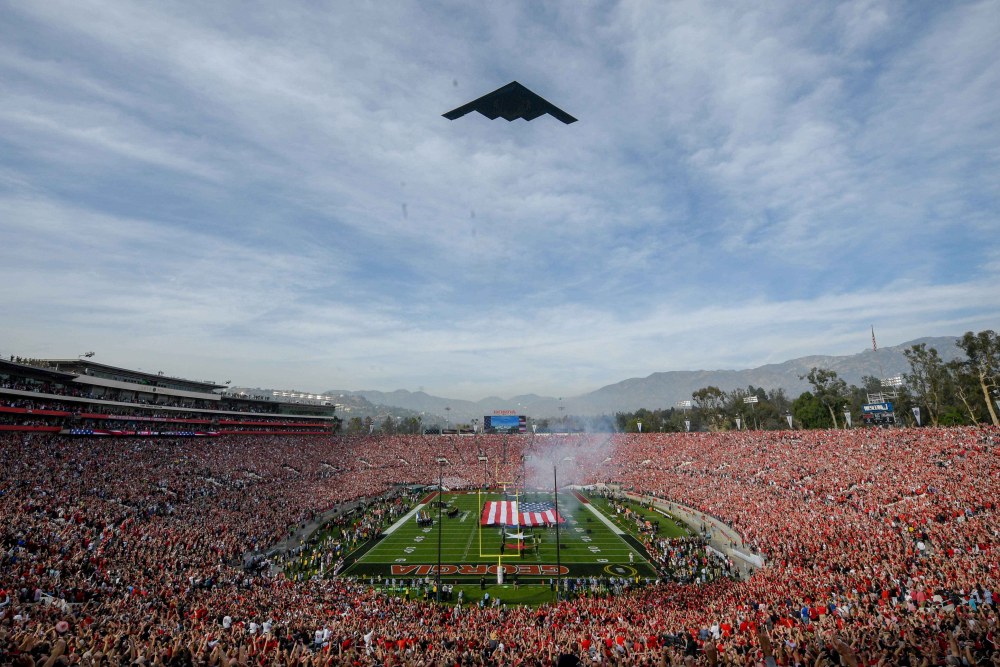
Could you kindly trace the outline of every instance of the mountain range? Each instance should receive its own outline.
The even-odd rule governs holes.
[[[337,402],[349,408],[346,415],[399,416],[418,414],[425,425],[467,423],[499,410],[510,410],[537,418],[556,417],[561,415],[594,416],[646,409],[666,408],[691,397],[692,392],[707,386],[716,386],[725,391],[752,386],[769,390],[780,388],[792,399],[810,387],[802,378],[813,366],[833,370],[849,384],[861,385],[863,376],[886,378],[911,372],[903,351],[920,342],[937,349],[944,362],[964,357],[964,353],[956,344],[956,337],[930,337],[917,339],[897,345],[840,356],[813,355],[744,370],[706,370],[657,372],[642,378],[630,378],[578,396],[557,398],[530,394],[505,398],[493,396],[476,401],[460,400],[434,396],[421,391],[396,390],[392,392],[331,390],[326,393],[337,397]]]

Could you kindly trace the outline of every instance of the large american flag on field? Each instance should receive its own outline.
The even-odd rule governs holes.
[[[556,512],[552,502],[533,502],[519,503],[515,501],[488,501],[484,506],[480,524],[484,526],[501,525],[512,525],[529,527],[557,523],[565,523],[565,519]]]

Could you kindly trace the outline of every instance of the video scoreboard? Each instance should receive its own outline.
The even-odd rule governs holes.
[[[523,415],[485,415],[483,420],[484,432],[489,433],[525,433],[527,430],[527,418]]]

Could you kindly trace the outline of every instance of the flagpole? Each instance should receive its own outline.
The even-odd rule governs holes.
[[[523,532],[521,528],[520,519],[521,505],[519,501],[520,494],[519,494],[516,485],[515,487],[515,508],[514,515],[516,527],[516,532],[518,536],[518,556],[523,558]]]
[[[880,375],[880,381],[886,378],[881,364],[880,359],[877,354],[877,346],[874,328],[873,324],[871,327],[872,339],[873,353],[875,354],[877,363],[878,363]]]
[[[557,470],[558,461],[553,461],[554,489],[554,496],[557,550],[557,600],[561,599],[561,568],[560,522],[560,517],[558,509],[558,493]],[[574,457],[564,457],[561,461],[573,461]]]
[[[439,480],[438,499],[439,516],[437,530],[438,534],[437,573],[436,601],[440,604],[441,590],[441,572],[442,550],[442,504],[441,499],[443,479],[443,465],[439,459]]]
[[[437,462],[439,466],[439,480],[438,497],[437,497],[439,513],[437,530],[438,534],[437,573],[437,583],[436,602],[440,604],[441,598],[442,540],[443,525],[442,520],[443,501],[442,497],[443,477],[443,466],[447,463],[447,459],[443,457],[438,457]]]

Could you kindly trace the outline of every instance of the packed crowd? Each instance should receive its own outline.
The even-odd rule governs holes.
[[[9,389],[52,395],[76,397],[85,397],[88,395],[87,391],[81,388],[68,386],[58,383],[43,381],[32,381],[16,378],[2,378],[0,381],[0,388],[5,389]]]
[[[787,665],[1000,665],[996,642],[1000,487],[996,428],[548,437],[485,436],[316,438],[235,436],[209,442],[182,440],[76,440],[41,434],[0,433],[0,664],[281,665],[445,665],[662,664]],[[701,585],[665,581],[608,597],[582,598],[539,607],[445,606],[401,599],[384,590],[337,578],[291,579],[265,568],[244,569],[246,554],[264,551],[325,511],[356,499],[382,495],[396,484],[429,483],[440,475],[469,486],[544,473],[537,461],[560,460],[560,483],[613,482],[641,494],[679,502],[732,525],[768,563],[747,580],[718,579]]]
[[[651,563],[656,567],[663,580],[681,583],[705,583],[722,576],[736,576],[738,572],[732,561],[721,552],[710,547],[709,540],[704,534],[691,534],[675,537],[667,537],[660,534],[660,521],[675,523],[674,517],[661,516],[651,519],[639,502],[628,498],[619,492],[603,487],[596,495],[604,499],[609,509],[637,535],[644,546]]]
[[[416,504],[419,494],[410,492],[404,489],[360,504],[348,512],[343,512],[326,521],[311,535],[276,558],[276,563],[286,574],[299,580],[328,573],[337,574],[343,566],[345,557],[360,546],[372,539],[406,513]]]
[[[47,360],[28,357],[23,357],[15,355],[10,355],[9,360],[10,362],[28,366],[33,366],[39,368],[51,368],[54,366]]]

